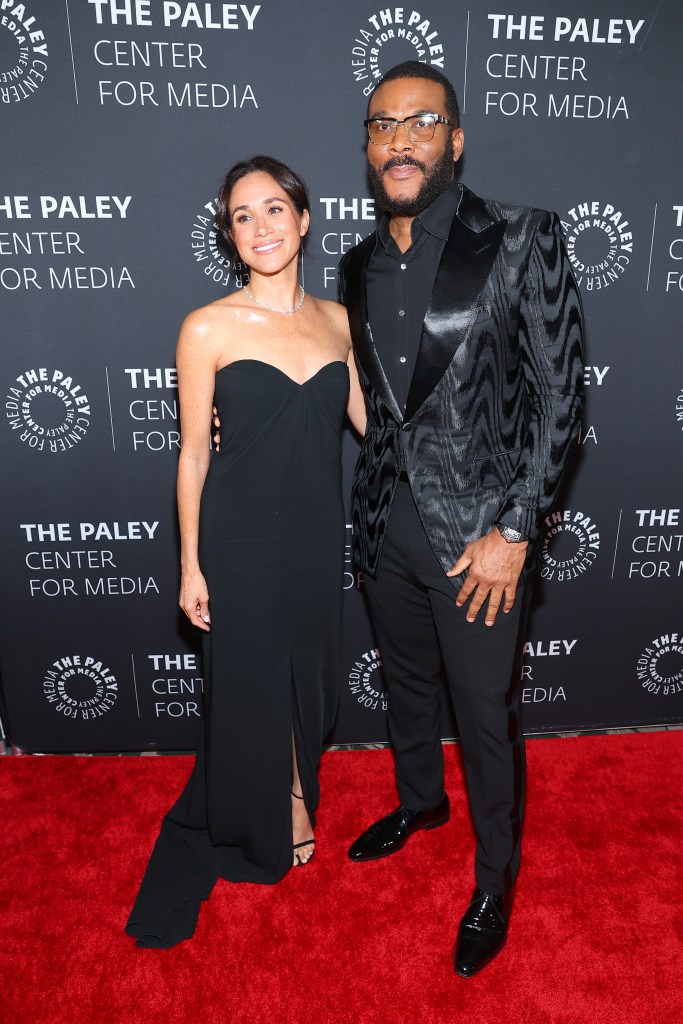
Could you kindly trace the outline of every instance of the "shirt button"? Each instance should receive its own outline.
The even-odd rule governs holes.
[[[405,315],[405,311],[402,309],[401,308],[398,312],[398,314],[401,318],[402,317]]]
[[[403,270],[407,269],[407,264],[403,263],[400,265],[400,269]]]
[[[406,357],[401,356],[399,360],[401,362],[399,363],[405,364],[406,362]]]

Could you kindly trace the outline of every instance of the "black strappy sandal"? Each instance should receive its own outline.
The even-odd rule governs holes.
[[[305,866],[313,856],[314,850],[311,853],[307,860],[302,860],[300,856],[295,851],[305,846],[311,846],[315,847],[315,838],[313,838],[293,845],[293,850],[295,853],[297,861],[297,866]],[[291,795],[298,800],[304,800],[303,796],[296,795],[292,789]]]

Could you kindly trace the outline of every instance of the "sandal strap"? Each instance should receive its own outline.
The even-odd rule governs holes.
[[[303,795],[299,795],[293,792],[295,791],[291,790],[291,795],[297,799],[302,800],[304,799]]]
[[[303,841],[293,845],[293,850],[295,850],[308,845],[315,845],[315,840],[313,837],[312,839]]]

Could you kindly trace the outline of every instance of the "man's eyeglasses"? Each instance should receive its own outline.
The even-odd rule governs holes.
[[[432,140],[437,124],[445,124],[451,126],[451,122],[444,117],[435,113],[425,113],[417,115],[413,115],[400,120],[392,118],[375,117],[364,121],[370,141],[374,144],[380,146],[385,146],[391,143],[395,136],[399,125],[403,124],[409,140],[414,143],[428,142]]]

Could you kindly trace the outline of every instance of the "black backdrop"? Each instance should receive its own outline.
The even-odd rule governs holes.
[[[179,443],[173,348],[183,314],[241,284],[228,270],[213,227],[213,200],[223,173],[234,161],[264,150],[292,164],[311,186],[313,223],[305,257],[305,284],[314,294],[334,298],[338,256],[375,227],[366,177],[362,120],[368,95],[383,70],[408,57],[431,62],[451,76],[460,96],[466,140],[461,178],[478,193],[559,211],[584,298],[587,323],[586,416],[571,475],[547,532],[543,567],[525,652],[523,688],[528,732],[673,722],[683,718],[683,624],[679,599],[683,566],[683,367],[679,313],[683,296],[683,197],[680,135],[682,16],[677,0],[507,5],[503,10],[444,0],[389,7],[358,1],[278,0],[241,4],[151,0],[0,0],[0,104],[3,140],[0,191],[0,298],[2,302],[3,475],[2,670],[8,734],[15,744],[32,751],[181,749],[193,746],[201,704],[202,669],[197,640],[179,617],[174,478]],[[385,698],[361,586],[347,565],[343,691],[333,742],[385,740]],[[345,439],[346,494],[358,446],[350,434]],[[455,724],[446,716],[443,735],[454,735]]]

